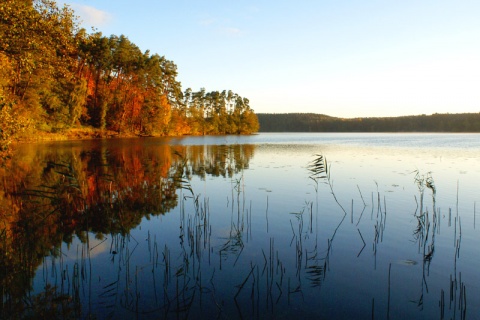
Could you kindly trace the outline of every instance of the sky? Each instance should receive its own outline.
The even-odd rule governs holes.
[[[92,26],[106,36],[123,34],[143,51],[160,54],[178,66],[178,78],[184,89],[215,91],[230,90],[250,100],[250,106],[257,113],[317,113],[346,118],[363,117],[381,117],[441,113],[480,112],[480,0],[405,0],[399,1],[377,0],[175,0],[70,0],[57,2],[60,7],[65,3],[75,11],[87,31],[92,31]]]

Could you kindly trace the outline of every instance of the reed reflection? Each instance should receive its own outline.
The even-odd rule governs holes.
[[[1,315],[6,318],[37,316],[47,318],[136,318],[146,319],[199,317],[208,318],[375,318],[423,318],[437,315],[441,318],[465,318],[479,309],[470,302],[477,297],[474,254],[476,234],[464,226],[462,243],[462,220],[468,224],[469,212],[456,209],[439,210],[445,203],[441,179],[433,181],[432,174],[409,173],[400,181],[385,177],[383,181],[344,179],[359,163],[354,159],[342,166],[345,153],[329,155],[329,164],[323,154],[313,154],[314,148],[269,148],[244,145],[220,146],[196,146],[158,145],[159,140],[140,139],[119,143],[72,144],[57,150],[43,148],[27,152],[2,174],[3,189],[0,204],[2,211],[1,288],[3,292]],[[286,183],[285,187],[264,192],[264,177],[274,177],[275,184]],[[375,170],[383,161],[370,159]],[[362,166],[362,175],[376,176]],[[289,152],[294,153],[294,161],[283,156]],[[402,185],[391,191],[391,181]],[[271,156],[279,157],[272,166]]]
[[[0,255],[0,289],[4,293],[0,308],[0,317],[58,314],[59,309],[67,310],[77,317],[81,313],[80,304],[71,290],[64,294],[51,287],[45,288],[45,292],[31,297],[33,276],[47,255],[61,259],[60,246],[64,243],[71,244],[75,236],[83,243],[89,243],[88,234],[93,233],[100,242],[106,235],[125,237],[145,218],[166,214],[179,204],[178,189],[185,186],[185,181],[196,175],[204,179],[207,175],[230,177],[247,167],[254,152],[254,145],[211,146],[179,146],[161,145],[150,148],[128,145],[108,148],[100,143],[90,149],[74,148],[58,150],[39,148],[37,154],[29,154],[25,157],[16,159],[0,172],[3,184],[0,193],[1,250]]]

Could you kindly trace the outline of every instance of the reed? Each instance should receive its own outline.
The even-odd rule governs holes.
[[[52,283],[48,293],[60,298],[64,295],[73,303],[84,307],[82,315],[93,318],[95,311],[113,318],[122,313],[125,317],[192,318],[268,318],[287,317],[304,307],[312,303],[311,296],[320,305],[328,289],[335,286],[333,274],[356,268],[363,261],[374,262],[375,279],[382,277],[383,292],[366,291],[376,296],[366,297],[367,311],[392,317],[398,302],[395,283],[397,272],[384,249],[390,248],[391,241],[382,249],[383,242],[392,240],[386,225],[399,220],[395,213],[396,208],[379,189],[371,193],[371,217],[364,217],[367,205],[359,185],[356,200],[350,199],[350,224],[344,224],[347,213],[340,203],[347,203],[337,191],[344,186],[333,185],[332,171],[325,157],[318,155],[308,169],[309,176],[305,183],[314,183],[316,200],[307,200],[299,204],[300,210],[289,215],[276,202],[275,194],[266,197],[266,210],[256,210],[255,202],[247,197],[245,176],[239,171],[230,176],[234,166],[223,159],[217,161],[223,166],[231,166],[226,184],[227,202],[206,196],[198,193],[196,185],[189,175],[192,169],[186,155],[180,154],[174,178],[178,194],[178,207],[167,216],[160,216],[148,231],[139,232],[148,224],[133,229],[129,223],[133,215],[129,209],[127,188],[119,191],[115,175],[105,176],[107,184],[99,180],[94,183],[101,189],[96,198],[100,202],[95,215],[109,215],[117,226],[110,233],[95,229],[90,220],[77,231],[82,243],[77,249],[77,258],[70,262],[58,247],[49,248],[49,259],[43,258],[43,281]],[[457,183],[457,212],[443,217],[437,203],[437,187],[430,173],[422,176],[418,171],[414,179],[416,210],[408,214],[412,222],[406,235],[414,240],[414,252],[422,262],[410,273],[422,282],[415,284],[415,307],[421,310],[429,302],[433,290],[440,318],[466,318],[474,294],[459,262],[464,258],[465,242],[468,237],[468,222],[471,216],[460,215]],[[56,175],[70,174],[53,183],[25,191],[23,195],[40,203],[54,203],[60,209],[39,211],[36,222],[47,220],[61,212],[65,206],[82,208],[80,199],[87,199],[76,167],[62,163],[58,166],[52,164]],[[436,246],[442,219],[449,219],[449,236],[453,235],[455,264],[446,289],[431,284],[430,270],[443,246]],[[96,277],[93,253],[105,246],[105,260],[109,273]],[[357,259],[353,256],[349,268],[339,266],[343,262],[333,247],[343,249],[348,246],[354,247]],[[27,265],[31,255],[30,248],[17,251],[29,272],[34,272],[35,264]],[[324,205],[334,213],[345,212],[342,217],[320,215]],[[326,188],[331,203],[319,202],[323,183]],[[0,230],[1,245],[6,247],[12,239],[8,238],[6,230]],[[373,243],[373,256],[362,255],[367,243]],[[94,215],[90,204],[81,213],[89,218]],[[165,196],[166,190],[144,195]],[[1,304],[4,311],[10,302],[7,297]],[[279,226],[276,220],[283,220],[291,226]],[[154,213],[140,215],[141,219],[154,217]],[[326,222],[319,231],[318,224],[319,218]],[[413,260],[403,260],[406,265],[416,265]],[[173,221],[166,228],[161,219]],[[341,297],[339,304],[345,304],[349,297]],[[349,236],[346,242],[339,241],[341,236]],[[149,188],[154,182],[148,181],[144,188]],[[59,192],[69,187],[68,195]],[[100,241],[93,244],[94,233]],[[215,170],[204,166],[205,173]],[[207,190],[208,181],[201,180]],[[31,223],[28,230],[36,230]],[[314,214],[317,223],[314,229]]]

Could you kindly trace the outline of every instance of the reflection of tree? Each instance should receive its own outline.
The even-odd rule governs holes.
[[[175,146],[161,145],[148,148],[130,144],[109,149],[101,145],[87,151],[79,148],[53,150],[46,148],[22,158],[14,159],[8,171],[2,172],[3,184],[0,193],[0,289],[3,293],[3,299],[0,305],[0,315],[4,317],[10,314],[21,315],[27,312],[25,298],[31,289],[31,281],[44,256],[55,255],[62,242],[71,243],[75,234],[82,242],[87,242],[87,232],[94,232],[100,239],[106,234],[126,235],[141,223],[142,219],[154,215],[165,214],[178,205],[177,189],[182,187],[184,172],[188,178],[193,174],[203,177],[207,174],[228,176],[246,167],[253,154],[253,146]],[[68,299],[60,295],[56,296],[52,288],[26,304],[43,299]],[[184,159],[176,157],[175,153],[185,155]]]
[[[253,156],[255,145],[211,145],[204,147],[190,147],[188,157],[192,163],[192,173],[199,176],[204,177],[207,175],[228,177],[230,178],[235,174],[247,168],[248,168],[249,161]]]

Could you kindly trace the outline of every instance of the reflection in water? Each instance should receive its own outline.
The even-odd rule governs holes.
[[[440,216],[439,211],[436,207],[436,189],[434,181],[430,172],[423,176],[417,171],[414,179],[419,191],[420,204],[414,216],[417,220],[417,226],[413,233],[414,238],[418,245],[418,252],[423,256],[421,289],[420,296],[416,302],[418,307],[423,311],[423,301],[424,295],[428,293],[428,283],[427,279],[430,272],[430,267],[434,257],[435,251],[435,239],[438,232],[439,234]],[[461,273],[457,273],[457,259],[459,259],[461,239],[461,222],[457,211],[457,215],[454,219],[454,265],[453,269],[454,275],[450,274],[449,289],[449,304],[448,309],[453,311],[453,318],[456,318],[457,312],[460,319],[465,319],[467,310],[466,297],[466,285],[461,279]],[[443,319],[445,316],[445,292],[442,288],[439,305],[441,311],[439,316]],[[431,191],[431,204],[432,212],[430,213],[424,202],[425,187]],[[451,226],[452,217],[450,208],[448,217],[449,227]]]
[[[75,316],[79,315],[81,303],[79,294],[80,278],[84,280],[86,271],[85,261],[93,257],[91,251],[97,252],[102,242],[94,246],[88,234],[95,234],[96,239],[101,240],[110,235],[117,240],[111,245],[112,258],[128,260],[128,251],[124,248],[130,237],[130,231],[138,226],[143,219],[165,214],[178,205],[177,189],[184,187],[193,174],[205,179],[206,175],[230,177],[247,167],[249,159],[253,156],[254,146],[172,146],[165,145],[145,152],[141,148],[129,147],[114,149],[96,148],[87,151],[76,149],[59,154],[54,150],[33,157],[33,161],[15,163],[4,175],[1,203],[2,213],[2,263],[0,285],[3,293],[2,316],[56,313],[58,308],[70,310]],[[53,260],[62,260],[61,243],[71,244],[75,235],[82,245],[81,264],[76,263],[69,274],[65,269],[60,277],[64,289],[64,281],[70,282],[71,290],[57,292],[58,286],[48,286],[44,292],[25,303],[24,299],[30,296],[31,282],[39,265],[45,261],[44,257],[51,256]]]
[[[361,150],[347,151],[338,147],[336,153],[325,147],[329,162],[316,148],[244,144],[191,146],[158,142],[159,140],[140,139],[124,141],[53,144],[48,148],[24,149],[3,174],[0,206],[2,229],[0,284],[3,294],[0,317],[149,319],[170,318],[380,318],[465,318],[480,311],[474,302],[480,294],[475,286],[477,262],[472,250],[472,239],[478,239],[476,233],[462,222],[468,213],[457,199],[456,206],[448,205],[440,195],[446,186],[437,179],[437,173],[425,173],[405,168],[392,193],[392,181],[382,181],[372,176]],[[367,158],[374,170],[382,172],[385,162],[376,155]],[[355,181],[354,169],[376,181],[371,191],[364,179]]]

